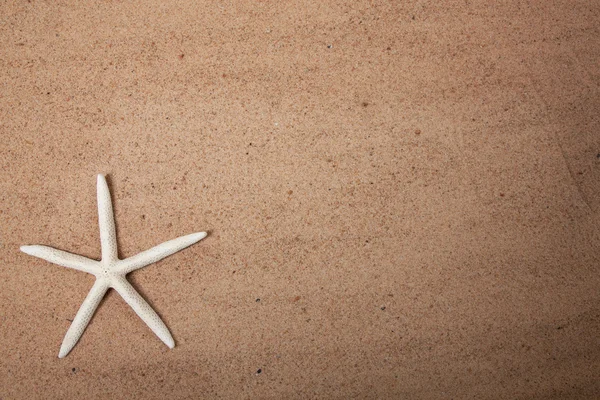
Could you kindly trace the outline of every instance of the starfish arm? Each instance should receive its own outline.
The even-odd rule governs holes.
[[[127,280],[123,277],[122,279],[119,279],[113,283],[113,287],[133,309],[136,313],[161,340],[170,348],[174,348],[175,344],[173,339],[167,327],[158,315]]]
[[[27,246],[21,246],[20,250],[29,255],[40,258],[52,263],[66,267],[89,273],[94,275],[100,271],[97,261],[81,256],[70,253],[47,246],[39,245],[29,245]]]
[[[126,274],[158,261],[183,249],[201,240],[207,236],[207,232],[199,232],[177,238],[163,243],[129,258],[120,261],[115,269],[120,273]]]
[[[59,353],[59,358],[64,358],[76,344],[86,328],[94,313],[109,287],[108,283],[103,279],[97,279],[90,291],[86,297],[76,315],[63,340]]]
[[[98,210],[100,237],[101,242],[102,256],[102,261],[114,261],[118,259],[116,233],[114,217],[112,203],[109,189],[105,177],[102,175],[98,175],[97,180],[97,194]]]

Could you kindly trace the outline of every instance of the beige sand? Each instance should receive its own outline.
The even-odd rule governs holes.
[[[0,399],[9,399],[358,398],[455,399],[589,399],[600,393],[600,39],[600,1],[560,1],[521,2],[457,1],[162,2],[42,2],[35,0],[2,3],[0,22]],[[121,257],[130,256],[161,242],[193,231],[210,230],[210,236],[195,246],[129,276],[132,282],[165,320],[178,345],[170,351],[114,292],[108,294],[78,345],[65,360],[56,358],[63,338],[94,277],[26,256],[17,249],[24,244],[44,244],[92,257],[100,257],[96,215],[95,174],[107,173],[114,199]]]

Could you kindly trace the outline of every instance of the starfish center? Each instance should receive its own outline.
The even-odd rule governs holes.
[[[99,275],[106,278],[110,278],[115,276],[118,274],[115,274],[116,268],[116,263],[114,262],[101,262],[100,274]]]

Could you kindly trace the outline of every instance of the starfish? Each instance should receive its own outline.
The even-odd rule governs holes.
[[[185,248],[199,241],[207,236],[207,232],[200,232],[187,235],[165,242],[131,257],[122,260],[118,258],[116,232],[110,192],[104,175],[97,175],[97,195],[101,250],[101,260],[98,261],[43,245],[35,245],[21,246],[20,250],[25,253],[65,267],[74,269],[96,275],[96,280],[73,320],[66,334],[61,346],[58,357],[62,358],[66,356],[76,344],[82,335],[98,306],[108,289],[113,288],[120,294],[125,301],[159,338],[170,348],[174,347],[175,343],[167,327],[158,315],[127,280],[126,275],[131,272],[156,262]]]

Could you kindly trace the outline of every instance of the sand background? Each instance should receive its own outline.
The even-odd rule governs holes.
[[[600,393],[600,1],[493,2],[489,1],[190,1],[156,2],[7,1],[0,7],[0,399],[4,399],[363,398],[589,399]],[[166,240],[195,231],[208,230],[210,237],[178,254],[131,274],[129,279],[165,320],[178,345],[172,351],[162,344],[116,293],[111,290],[77,345],[65,360],[56,358],[61,342],[94,277],[21,254],[20,244],[44,244],[97,259],[100,255],[95,186],[96,173],[106,173],[113,196],[121,257],[128,257]]]

